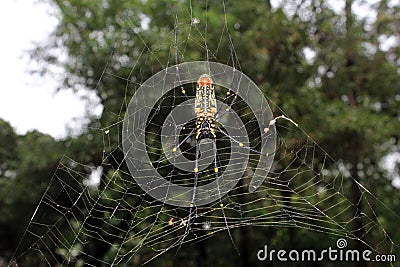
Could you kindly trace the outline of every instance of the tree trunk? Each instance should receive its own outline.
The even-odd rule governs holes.
[[[353,135],[349,141],[350,144],[349,149],[349,155],[351,166],[350,173],[352,178],[351,181],[351,202],[354,208],[354,223],[353,227],[355,236],[360,240],[356,244],[356,248],[360,253],[365,250],[365,246],[362,242],[365,232],[361,214],[362,202],[361,204],[362,196],[359,186],[360,180],[357,169],[357,165],[360,160],[359,152],[360,150],[359,144],[357,140],[358,136]],[[354,49],[356,46],[356,42],[353,31],[353,16],[351,8],[353,0],[346,0],[345,10],[346,18],[346,60],[345,65],[347,73],[348,96],[350,108],[357,108],[357,92],[358,92],[354,78],[355,53]],[[355,262],[355,266],[360,267],[366,267],[367,263],[364,261]]]

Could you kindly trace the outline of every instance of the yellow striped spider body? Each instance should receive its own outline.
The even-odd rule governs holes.
[[[217,108],[214,87],[212,79],[209,75],[205,74],[200,76],[196,87],[195,110],[197,119],[196,124],[196,139],[207,138],[216,139],[215,128],[215,113],[217,112]]]

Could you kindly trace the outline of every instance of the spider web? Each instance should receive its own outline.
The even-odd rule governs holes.
[[[115,121],[96,130],[102,135],[102,165],[94,167],[84,164],[65,153],[33,215],[17,250],[12,264],[24,266],[24,262],[39,258],[38,265],[61,266],[128,266],[151,263],[169,253],[179,256],[192,246],[220,236],[227,238],[230,254],[243,252],[243,237],[239,229],[258,228],[260,232],[283,228],[320,233],[329,239],[345,238],[350,241],[359,242],[372,251],[385,253],[398,251],[398,244],[393,241],[380,222],[378,210],[399,219],[390,209],[365,187],[349,175],[347,165],[336,161],[313,140],[301,127],[288,120],[270,120],[271,128],[259,127],[254,112],[237,92],[233,83],[231,88],[216,86],[216,98],[237,114],[238,129],[247,136],[246,146],[258,151],[262,149],[262,136],[267,133],[276,132],[276,144],[274,161],[265,180],[255,192],[249,192],[249,184],[261,159],[260,155],[252,154],[242,167],[243,175],[234,188],[217,200],[202,206],[181,207],[166,204],[152,197],[139,186],[126,166],[126,160],[140,160],[143,168],[154,168],[158,174],[175,184],[190,188],[207,184],[215,180],[213,157],[210,148],[202,150],[202,159],[208,162],[199,173],[199,178],[196,185],[193,172],[176,167],[180,160],[170,155],[172,146],[163,144],[163,127],[173,109],[195,97],[195,82],[179,85],[167,92],[153,106],[145,106],[150,112],[143,129],[145,152],[151,161],[128,158],[123,146],[125,139],[121,136],[124,113],[131,97],[130,92],[137,90],[148,78],[144,72],[142,81],[133,81],[131,74],[122,76],[106,65],[99,83],[106,79],[115,79],[125,82],[125,103],[121,103],[121,112],[114,115]],[[153,74],[182,60],[192,45],[203,46],[204,54],[199,60],[213,60],[221,47],[209,48],[207,44],[207,21],[203,22],[194,16],[189,8],[190,21],[176,21],[175,29],[169,33],[175,37],[169,45],[172,51],[172,62],[160,63],[159,70],[153,70]],[[196,156],[194,132],[196,120],[192,119],[182,126],[182,130],[171,137],[180,144],[178,148],[186,160],[193,162]],[[227,169],[233,147],[238,145],[231,139],[239,140],[242,135],[226,136],[220,132],[217,136],[217,163],[221,174]],[[145,38],[131,25],[133,30],[146,46],[135,63],[159,61],[154,48],[147,45]],[[229,49],[231,57],[224,62],[240,70],[240,65],[236,60],[234,47],[227,28],[222,28],[220,38],[228,40],[224,49]],[[351,181],[356,185],[361,194],[362,209],[352,201]],[[269,104],[278,115],[289,117],[265,95]],[[218,126],[225,130],[222,108],[217,115]],[[354,229],[354,221],[362,221],[361,228]],[[132,109],[132,117],[138,116],[140,109]],[[100,183],[94,183],[93,178],[100,178]],[[178,35],[182,29],[185,35]],[[182,79],[188,73],[182,72]],[[199,27],[204,22],[205,28]],[[130,69],[138,68],[135,64]],[[125,160],[120,161],[118,155]]]

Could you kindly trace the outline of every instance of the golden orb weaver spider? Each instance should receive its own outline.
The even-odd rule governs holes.
[[[197,83],[196,91],[195,108],[196,115],[197,119],[196,126],[196,140],[200,139],[201,137],[208,138],[216,138],[215,131],[215,115],[217,108],[214,87],[213,82],[210,76],[206,74],[202,74]]]
[[[196,89],[195,108],[196,118],[196,127],[195,131],[196,143],[196,153],[194,173],[198,173],[198,143],[200,139],[205,138],[209,138],[213,140],[214,165],[214,172],[218,173],[217,159],[216,134],[216,129],[232,141],[240,146],[245,148],[252,152],[258,154],[262,154],[256,150],[246,146],[241,142],[238,141],[216,125],[217,101],[216,102],[215,91],[213,81],[211,77],[207,74],[202,74],[199,78],[197,82]],[[227,95],[230,95],[230,91],[228,91]],[[230,106],[234,105],[232,102]],[[176,148],[173,149],[176,151]]]
[[[240,147],[246,149],[254,154],[261,155],[263,154],[257,150],[247,146],[230,135],[224,130],[216,125],[216,115],[218,111],[213,80],[209,74],[202,74],[197,81],[195,92],[195,96],[194,109],[196,117],[195,128],[175,147],[171,150],[174,152],[194,134],[195,136],[195,163],[193,171],[194,175],[193,188],[192,203],[194,203],[198,182],[199,168],[199,144],[202,139],[212,139],[213,158],[215,178],[217,181],[219,177],[219,169],[217,157],[217,132],[219,132],[230,140],[232,144],[236,144]],[[219,195],[220,206],[228,233],[231,240],[236,249],[237,249],[229,229],[227,220],[224,209],[224,205],[222,201],[221,195]],[[185,224],[185,234],[183,238],[188,234],[190,225],[192,218],[192,211],[193,205],[190,206],[189,216]],[[233,96],[233,100],[228,107],[232,107],[237,97],[232,94],[230,90],[229,90],[225,99]],[[182,93],[188,98],[186,94],[186,90],[182,88]]]

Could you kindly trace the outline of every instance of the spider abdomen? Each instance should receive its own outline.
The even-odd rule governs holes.
[[[213,114],[206,115],[201,114],[197,119],[196,126],[196,139],[209,138],[215,139],[216,138],[215,131],[215,119]]]

